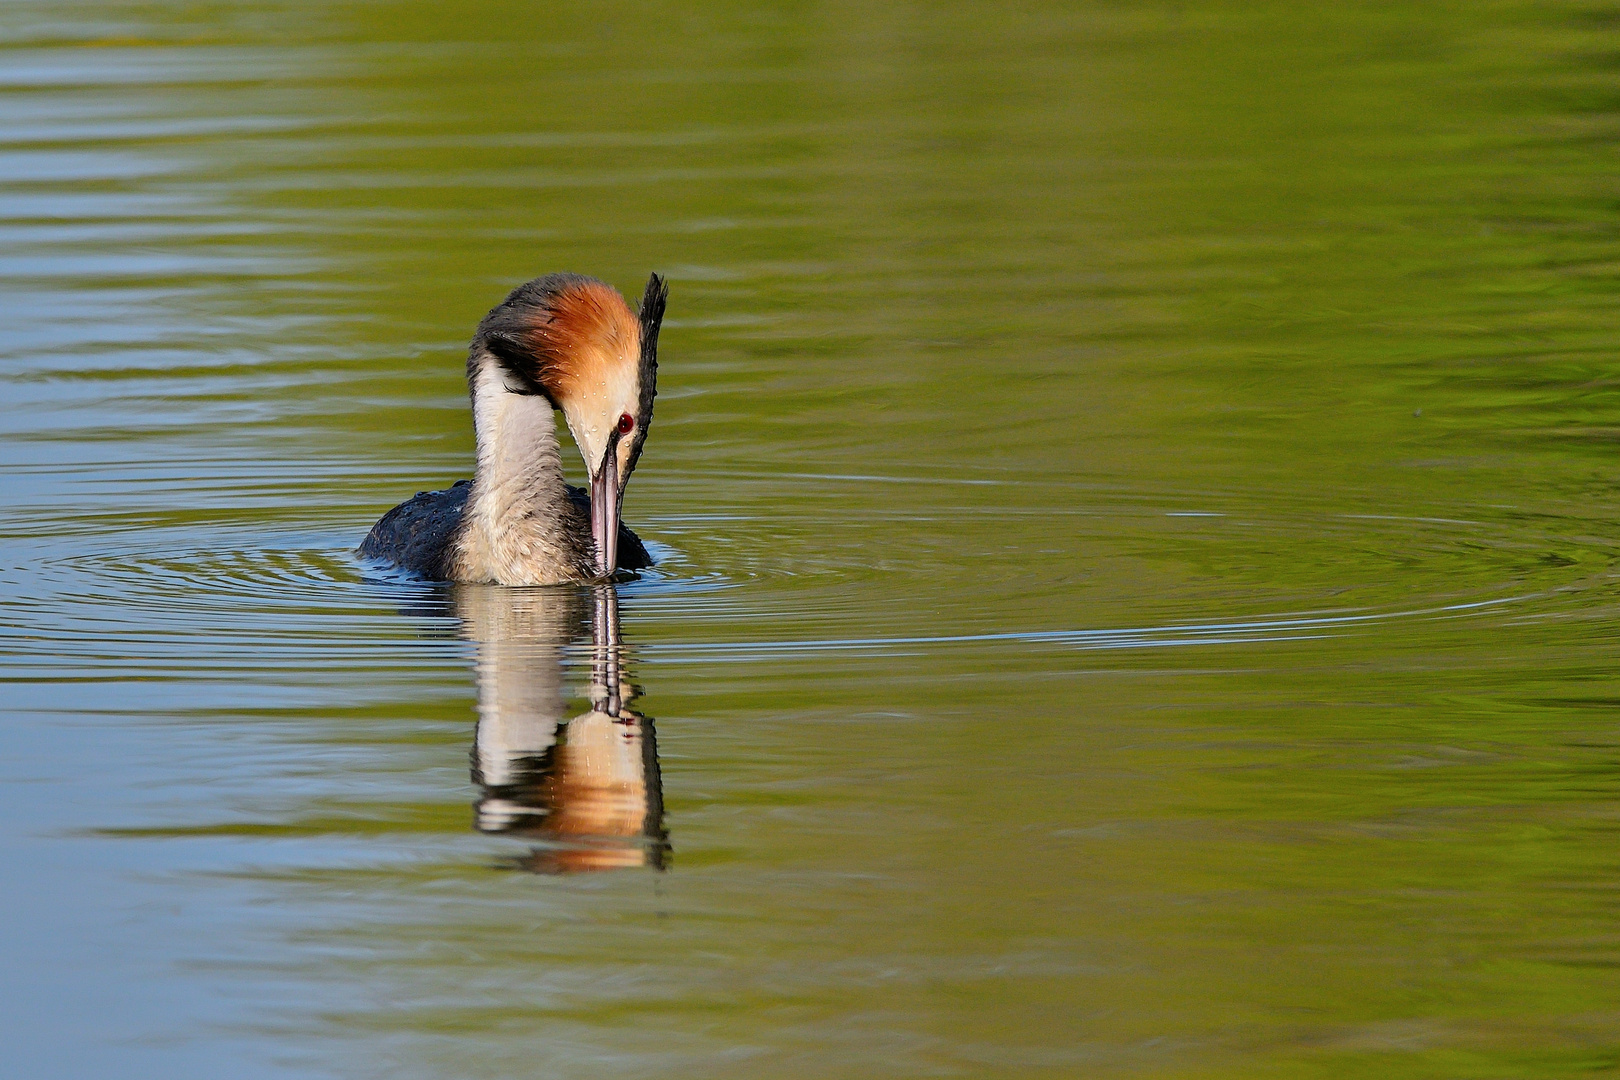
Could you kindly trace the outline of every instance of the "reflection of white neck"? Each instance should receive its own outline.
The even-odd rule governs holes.
[[[507,584],[553,584],[578,578],[572,546],[562,527],[561,510],[568,497],[551,406],[543,397],[510,392],[495,360],[486,354],[479,363],[472,391],[477,451],[476,471],[458,540],[456,556],[459,580],[492,581]]]
[[[549,590],[526,592],[476,586],[457,589],[456,607],[462,623],[462,634],[476,644],[477,724],[473,757],[482,783],[493,788],[515,784],[556,741],[557,728],[564,715],[566,702],[561,655],[573,632],[575,612],[568,595]]]
[[[521,764],[540,756],[555,743],[564,703],[560,676],[560,657],[548,657],[519,643],[482,642],[477,646],[476,677],[478,694],[475,756],[481,779],[486,786],[499,787],[517,782]]]

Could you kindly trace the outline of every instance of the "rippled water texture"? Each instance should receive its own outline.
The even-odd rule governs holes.
[[[1540,1077],[1620,1072],[1620,691],[1615,690],[1620,256],[1620,19],[1597,3],[840,5],[154,4],[19,0],[0,16],[0,845],[0,1074],[37,1079],[90,1077]],[[597,274],[634,295],[654,268],[671,278],[656,420],[624,516],[658,548],[659,568],[613,592],[434,588],[358,564],[350,552],[381,511],[467,473],[471,440],[460,364],[474,323],[515,282],[557,268]]]

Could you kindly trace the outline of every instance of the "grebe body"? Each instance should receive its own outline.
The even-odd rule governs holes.
[[[640,569],[653,564],[644,545],[619,519],[624,488],[638,460],[650,425],[656,391],[657,343],[668,289],[657,273],[650,276],[638,315],[633,313],[618,292],[596,278],[554,273],[520,286],[482,320],[470,346],[467,367],[477,447],[474,478],[441,491],[423,492],[393,508],[376,523],[357,551],[361,557],[381,560],[436,580],[530,586],[600,580],[620,569]],[[590,479],[589,491],[566,484],[552,410],[561,410],[585,462]]]

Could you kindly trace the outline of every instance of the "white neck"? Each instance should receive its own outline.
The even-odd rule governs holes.
[[[476,472],[458,538],[459,580],[488,581],[509,585],[550,584],[577,579],[575,560],[560,514],[568,497],[551,405],[542,397],[509,392],[497,362],[485,355],[473,380],[472,397],[477,449]]]

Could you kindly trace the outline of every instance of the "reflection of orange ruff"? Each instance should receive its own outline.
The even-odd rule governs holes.
[[[534,850],[518,865],[538,873],[568,873],[662,864],[656,838],[657,798],[649,799],[644,718],[623,709],[617,718],[596,710],[578,716],[560,729],[561,741],[551,756],[552,770],[539,795],[543,821],[522,830],[525,835],[551,841],[553,846]]]
[[[552,811],[545,829],[559,838],[639,838],[644,835],[648,806],[641,718],[630,711],[621,711],[618,719],[594,710],[569,721],[564,732],[564,742],[556,751],[557,766],[552,779]]]
[[[536,849],[516,864],[521,868],[534,873],[556,874],[642,867],[648,860],[650,854],[640,844],[620,843],[613,845],[570,846],[547,849]]]

